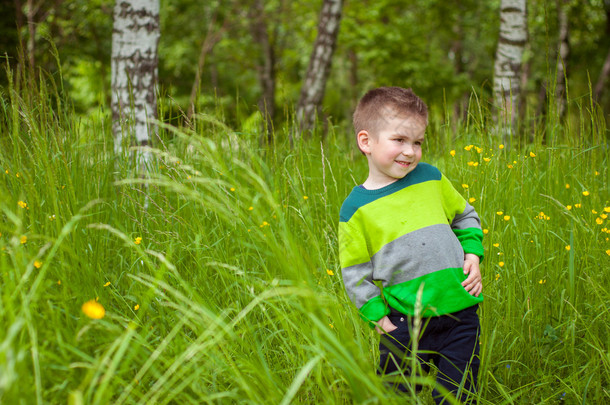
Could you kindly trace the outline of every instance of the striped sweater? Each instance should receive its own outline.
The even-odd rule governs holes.
[[[341,207],[339,229],[339,254],[344,284],[350,298],[357,307],[363,320],[376,322],[390,313],[389,305],[402,313],[414,315],[418,289],[423,283],[422,304],[422,316],[427,317],[448,314],[471,306],[482,301],[484,296],[475,297],[469,294],[461,284],[466,278],[463,272],[464,253],[473,253],[483,258],[482,233],[478,215],[438,169],[426,163],[419,163],[415,169],[402,178],[380,189],[370,190],[359,187],[354,188]]]

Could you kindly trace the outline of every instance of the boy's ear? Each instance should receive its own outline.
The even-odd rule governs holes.
[[[366,130],[362,130],[357,134],[357,138],[358,146],[361,151],[366,154],[370,153],[370,145],[373,140],[370,134]]]

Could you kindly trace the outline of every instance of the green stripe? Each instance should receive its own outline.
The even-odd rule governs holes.
[[[455,216],[459,214],[463,213],[466,206],[466,202],[462,195],[456,190],[448,179],[443,175],[440,182],[441,184],[443,199],[443,208],[448,218],[449,222],[452,222]]]
[[[360,224],[366,230],[370,245],[370,255],[377,253],[383,246],[399,237],[414,231],[428,226],[448,223],[439,196],[440,181],[429,181],[408,187],[369,204],[356,212],[348,223],[354,222]]]
[[[475,297],[471,295],[460,285],[466,278],[462,268],[450,268],[429,274],[407,282],[384,288],[383,293],[386,300],[390,306],[403,313],[410,315],[415,315],[415,305],[420,284],[424,283],[423,292],[421,302],[423,311],[421,316],[428,317],[449,314],[466,308],[483,301],[483,296]],[[434,307],[429,304],[434,303]]]
[[[415,169],[402,178],[393,183],[379,189],[373,190],[369,190],[356,186],[344,202],[340,211],[340,222],[347,222],[359,208],[364,206],[376,200],[391,194],[399,190],[413,185],[431,180],[441,180],[441,172],[435,167],[426,163],[420,162]]]
[[[370,300],[359,309],[359,312],[362,319],[367,322],[372,329],[376,326],[371,322],[376,322],[391,312],[383,300],[382,296],[380,295]]]
[[[482,244],[483,236],[483,231],[479,228],[467,228],[465,229],[453,229],[453,231],[460,242],[465,253],[471,253],[478,256],[482,262],[484,255],[484,249]]]

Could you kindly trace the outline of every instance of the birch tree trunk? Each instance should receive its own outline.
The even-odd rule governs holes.
[[[559,52],[556,69],[556,90],[555,92],[557,112],[559,117],[563,117],[565,111],[566,101],[566,64],[569,54],[568,31],[568,24],[567,5],[565,0],[558,0],[557,4],[559,20],[559,36],[558,40],[559,44]]]
[[[494,98],[499,114],[498,118],[512,134],[512,129],[515,124],[518,113],[518,100],[520,93],[520,84],[521,64],[523,52],[527,39],[526,0],[501,0],[500,19],[500,31],[494,66],[494,79],[493,84]]]
[[[114,17],[112,41],[112,54],[111,73],[112,95],[111,100],[113,133],[115,137],[115,153],[122,153],[124,147],[132,144],[134,138],[138,145],[150,145],[151,134],[156,134],[156,126],[150,121],[156,117],[157,108],[156,91],[158,60],[158,43],[160,35],[159,20],[159,0],[117,0],[114,9]],[[136,154],[136,161],[144,164],[148,163],[150,157],[149,153]]]
[[[330,70],[333,55],[339,30],[342,10],[342,0],[324,0],[320,16],[318,28],[318,33],[314,45],[305,79],[301,89],[300,97],[297,107],[296,114],[298,122],[298,129],[296,133],[297,140],[302,133],[309,130],[313,127],[317,114],[320,110],[325,90],[326,83]]]

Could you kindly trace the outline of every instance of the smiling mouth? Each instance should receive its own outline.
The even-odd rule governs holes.
[[[411,163],[410,162],[394,161],[398,164],[403,167],[409,167]]]

